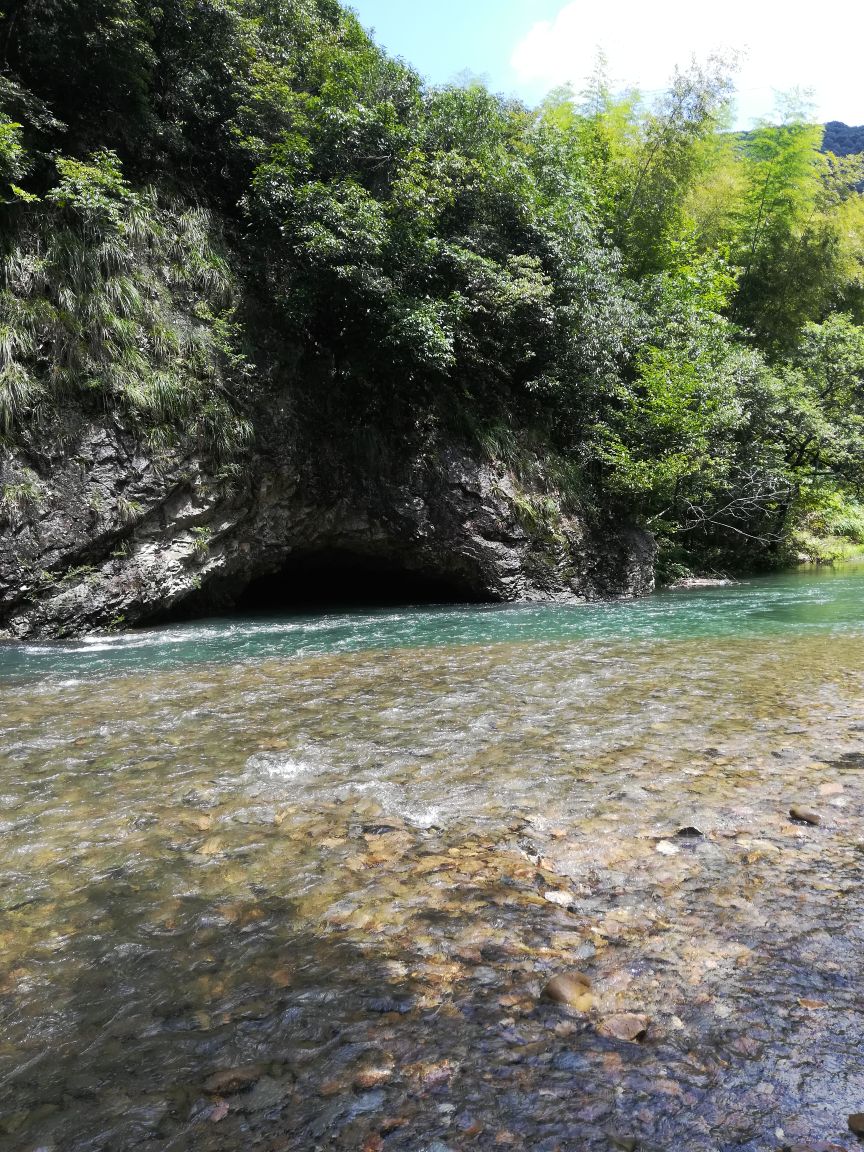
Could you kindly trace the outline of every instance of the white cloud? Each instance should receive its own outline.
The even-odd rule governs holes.
[[[771,113],[774,91],[797,87],[813,89],[818,117],[864,124],[864,85],[861,81],[861,60],[864,49],[864,5],[858,0],[825,0],[821,5],[804,7],[774,0],[730,0],[702,7],[697,0],[606,0],[574,0],[564,6],[553,20],[536,22],[512,53],[511,65],[521,84],[535,92],[568,82],[579,88],[593,69],[598,47],[605,51],[614,88],[635,86],[647,93],[664,88],[676,64],[685,66],[694,55],[702,60],[715,51],[739,50],[745,54],[737,76],[739,120],[745,125],[755,116]]]

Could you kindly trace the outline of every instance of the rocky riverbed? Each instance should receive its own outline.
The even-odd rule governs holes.
[[[9,675],[4,689],[2,856],[3,953],[0,1075],[3,1135],[21,1150],[192,1149],[537,1150],[858,1148],[847,1117],[864,1109],[862,880],[864,876],[864,661],[860,637],[818,633],[770,638],[455,644],[58,676]],[[572,996],[549,995],[549,982],[569,978]],[[789,814],[796,805],[819,817],[808,823]]]

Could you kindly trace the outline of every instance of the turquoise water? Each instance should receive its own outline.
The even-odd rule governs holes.
[[[311,615],[223,617],[86,639],[77,643],[0,644],[0,675],[48,675],[67,676],[174,668],[197,662],[246,661],[381,649],[555,641],[650,641],[672,639],[774,636],[864,631],[864,563],[833,568],[816,568],[746,580],[734,586],[665,591],[643,599],[589,604],[449,605],[325,612]]]

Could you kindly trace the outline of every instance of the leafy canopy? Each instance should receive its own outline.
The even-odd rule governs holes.
[[[0,81],[0,435],[36,446],[40,414],[62,402],[108,406],[156,440],[185,439],[208,451],[239,452],[270,392],[290,388],[298,421],[329,430],[365,423],[379,434],[419,438],[446,424],[517,463],[517,443],[541,444],[573,499],[589,512],[641,518],[694,554],[731,562],[778,554],[796,519],[858,498],[864,474],[860,332],[864,315],[864,173],[860,157],[822,152],[822,133],[800,101],[786,101],[775,120],[738,135],[728,128],[734,62],[715,59],[681,69],[657,102],[611,91],[601,58],[583,93],[558,90],[534,109],[496,95],[474,80],[433,89],[370,40],[349,8],[325,0],[6,0],[1,25],[6,61]]]

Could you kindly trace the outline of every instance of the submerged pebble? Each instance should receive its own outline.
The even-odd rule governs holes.
[[[593,1003],[593,997],[591,993],[591,980],[581,972],[571,972],[553,977],[545,986],[542,993],[543,997],[554,1002],[575,1007],[582,1011],[586,1011]]]
[[[353,1085],[355,1089],[363,1091],[378,1087],[392,1079],[394,1070],[391,1064],[386,1066],[368,1067],[358,1072],[353,1079]]]
[[[622,1013],[609,1016],[603,1019],[598,1026],[598,1030],[602,1035],[626,1041],[635,1042],[643,1039],[647,1032],[650,1021],[646,1015],[633,1013]]]
[[[662,855],[671,856],[678,854],[680,852],[680,848],[667,840],[660,840],[656,845],[656,851]]]
[[[207,1078],[202,1085],[205,1092],[212,1095],[227,1095],[237,1093],[248,1089],[264,1075],[264,1066],[256,1064],[219,1070]]]
[[[806,807],[795,805],[790,808],[789,814],[792,819],[803,823],[816,826],[821,824],[822,818],[820,814]]]

